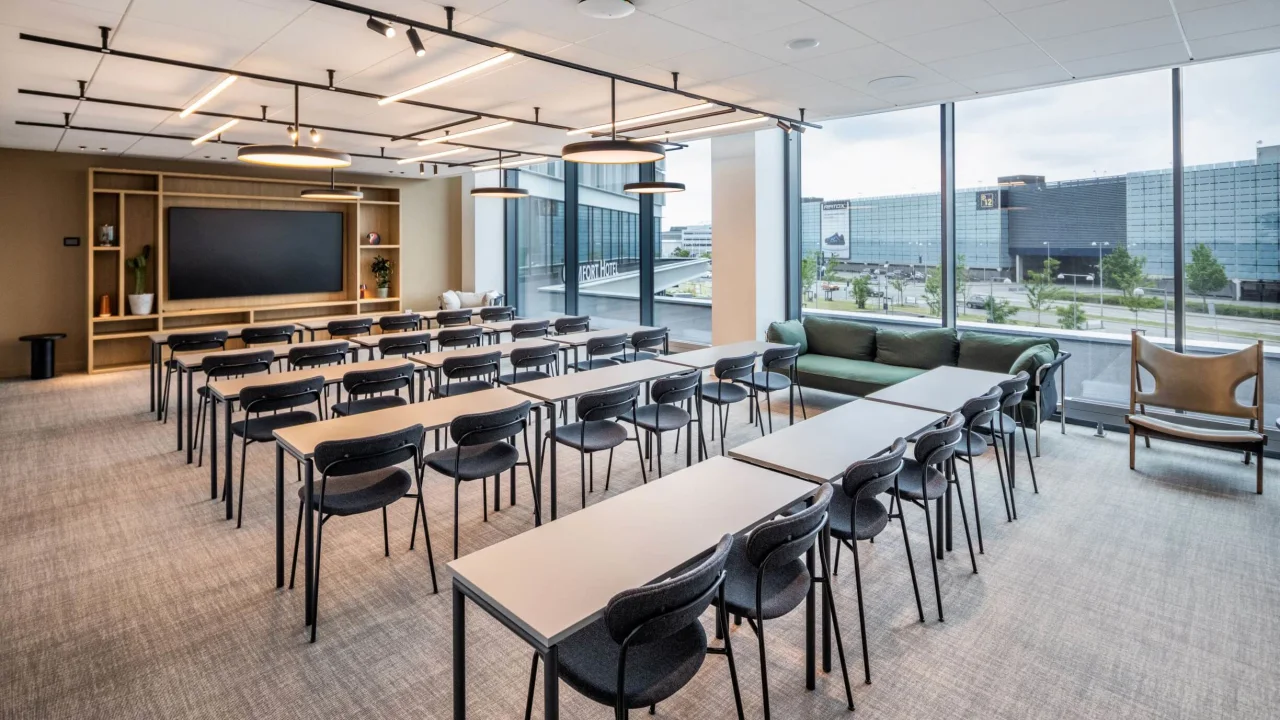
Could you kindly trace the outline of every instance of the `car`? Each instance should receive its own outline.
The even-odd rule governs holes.
[[[988,302],[988,296],[977,294],[967,296],[965,304],[966,308],[979,309],[986,309]]]

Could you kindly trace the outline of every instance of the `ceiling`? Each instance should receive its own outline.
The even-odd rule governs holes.
[[[815,121],[973,97],[1280,48],[1280,3],[1273,0],[634,0],[638,12],[617,21],[581,16],[574,0],[454,0],[455,30],[666,86],[678,70],[680,88],[763,111]],[[336,85],[387,96],[495,56],[499,51],[440,35],[422,34],[428,53],[416,58],[402,32],[390,40],[365,28],[365,17],[305,0],[0,0],[0,147],[234,162],[233,146],[15,124],[19,120],[59,124],[70,111],[73,126],[195,137],[222,123],[217,118],[21,94],[19,88],[78,95],[76,80],[89,81],[87,96],[183,108],[216,84],[223,75],[19,40],[19,31],[97,46],[100,26],[112,27],[111,48],[323,84],[335,69]],[[609,79],[518,56],[500,66],[415,96],[415,100],[532,120],[536,106],[543,122],[578,127],[608,122]],[[378,105],[375,99],[302,88],[301,125],[337,126],[388,134],[406,134],[467,116],[404,104]],[[203,109],[258,117],[266,104],[270,118],[292,120],[292,87],[243,77]],[[556,153],[566,140],[564,131],[517,124],[467,141],[528,153]],[[321,144],[357,153],[410,157],[431,151],[406,140],[330,132]],[[624,83],[617,84],[619,119],[687,106],[693,100]],[[370,8],[444,26],[443,4],[418,0],[363,0]],[[236,142],[286,142],[282,126],[243,121],[224,136]],[[375,158],[356,158],[352,171],[414,175],[418,167]],[[663,127],[681,129],[751,117],[735,113]],[[902,74],[915,79],[905,87],[882,88],[872,80]],[[494,156],[475,149],[447,159],[460,163]],[[791,50],[786,44],[801,37],[820,41],[811,49]],[[495,122],[483,119],[455,127],[454,132]]]

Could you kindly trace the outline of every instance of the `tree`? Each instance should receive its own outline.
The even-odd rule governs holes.
[[[800,271],[802,291],[806,293],[810,291],[817,278],[817,253],[813,256],[806,256],[802,258]]]
[[[894,277],[889,282],[890,287],[897,293],[897,304],[902,305],[905,301],[905,281],[900,277]]]
[[[671,256],[677,258],[687,258],[691,257],[691,252],[683,247],[677,247],[674,251],[673,249]]]
[[[823,275],[825,280],[829,282],[834,282],[836,278],[837,263],[838,259],[833,255],[828,258]]]
[[[1225,287],[1229,281],[1224,267],[1214,256],[1210,248],[1202,243],[1197,243],[1191,254],[1191,261],[1186,270],[1187,287],[1194,294],[1200,297],[1202,301],[1202,308],[1207,309],[1207,296]]]
[[[1103,258],[1101,269],[1104,275],[1106,285],[1121,291],[1120,304],[1134,314],[1135,324],[1140,310],[1152,307],[1151,300],[1134,291],[1148,284],[1149,280],[1145,273],[1146,258],[1130,254],[1126,247],[1121,246]]]
[[[963,254],[956,257],[955,272],[955,295],[958,300],[960,307],[964,307],[967,300],[968,284],[968,272],[966,264],[966,258]]]
[[[924,286],[923,296],[929,308],[931,315],[939,315],[941,307],[941,273],[940,268],[934,266],[927,268]]]
[[[1055,309],[1059,319],[1059,324],[1063,329],[1072,330],[1080,330],[1087,329],[1087,317],[1080,303],[1076,302],[1072,302],[1062,306],[1060,306]]]
[[[988,313],[989,322],[995,324],[1008,324],[1016,314],[1017,310],[1013,307],[1010,301],[1003,299],[998,299],[993,296],[988,296],[986,304],[986,309]]]
[[[860,275],[853,279],[851,286],[851,290],[858,308],[865,309],[870,294],[871,286],[870,276]]]
[[[710,251],[706,251],[708,252],[703,252],[699,257],[703,259],[711,260],[712,259],[712,255]]]
[[[1062,298],[1061,290],[1053,283],[1060,261],[1055,259],[1046,259],[1043,263],[1043,271],[1028,270],[1025,290],[1029,307],[1036,312],[1036,326],[1042,325],[1041,313],[1051,307],[1053,303]]]

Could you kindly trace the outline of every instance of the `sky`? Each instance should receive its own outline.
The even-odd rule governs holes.
[[[1000,175],[1044,175],[1049,182],[1172,167],[1171,71],[1161,70],[956,103],[956,177],[958,188],[994,185]],[[803,136],[802,195],[835,199],[937,191],[940,181],[939,110],[934,106],[824,122],[824,130],[811,130]],[[1187,166],[1254,159],[1258,145],[1280,145],[1280,53],[1187,66],[1183,72],[1184,161]],[[667,179],[686,183],[688,191],[667,196],[663,228],[711,221],[710,141],[700,141],[666,157]]]

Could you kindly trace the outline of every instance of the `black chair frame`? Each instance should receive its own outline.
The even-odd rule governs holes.
[[[204,440],[203,430],[205,419],[211,400],[208,387],[211,382],[222,379],[243,377],[263,372],[270,373],[275,359],[274,350],[268,350],[240,353],[233,355],[206,358],[200,369],[205,373],[205,384],[198,393],[199,401],[194,432],[198,442],[198,450],[197,467],[202,467]]]
[[[323,375],[308,379],[289,382],[281,386],[270,385],[247,387],[241,390],[240,399],[241,408],[245,415],[242,437],[240,464],[240,474],[238,488],[237,529],[242,528],[244,491],[245,469],[248,444],[259,442],[248,438],[251,421],[265,413],[302,407],[314,401],[318,407],[317,420],[326,420],[324,392],[326,385]],[[313,388],[305,387],[308,382],[318,386]],[[281,390],[287,388],[291,391],[277,394]],[[230,434],[234,431],[229,426],[226,431]],[[250,396],[248,400],[244,399],[246,395]]]
[[[579,423],[579,438],[581,498],[582,508],[586,507],[586,494],[594,491],[594,452],[588,452],[582,449],[585,445],[586,422],[622,419],[629,413],[633,415],[638,406],[639,384],[633,383],[619,388],[584,394],[577,399],[575,410]],[[647,484],[647,475],[644,465],[644,454],[637,431],[633,438],[637,448],[643,483]],[[614,448],[609,448],[605,492],[609,486]],[[550,430],[543,439],[539,457],[545,457],[545,444],[553,438]],[[563,427],[555,435],[556,442],[562,442],[566,436]],[[541,485],[541,464],[537,470],[539,488]]]

